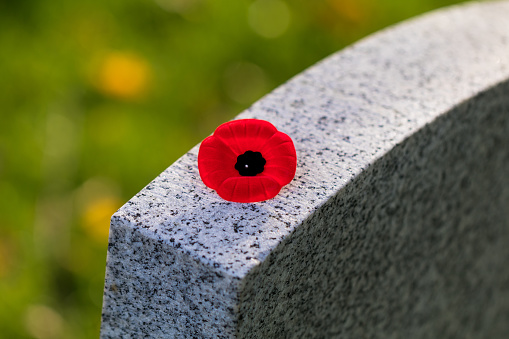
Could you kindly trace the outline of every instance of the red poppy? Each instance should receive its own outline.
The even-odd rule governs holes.
[[[255,202],[270,199],[276,196],[283,186],[291,182],[295,174],[297,158],[294,144],[289,136],[279,131],[268,121],[253,119],[243,119],[228,122],[221,125],[216,129],[213,135],[205,139],[201,144],[198,156],[198,166],[201,177],[206,186],[215,190],[225,200],[236,202]]]

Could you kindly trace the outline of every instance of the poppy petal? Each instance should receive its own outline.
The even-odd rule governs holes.
[[[296,158],[296,154],[295,149],[293,142],[289,136],[283,133],[278,131],[278,132],[271,136],[265,143],[260,151],[263,155],[265,159],[273,157],[286,156],[292,156]]]
[[[263,174],[269,176],[278,182],[282,186],[286,185],[291,182],[295,175],[296,169],[296,157],[290,156],[281,156],[268,159],[266,165],[264,166],[264,170]]]
[[[278,132],[275,126],[268,122],[263,120],[249,119],[241,119],[228,122],[217,128],[214,135],[222,140],[225,144],[230,145],[233,151],[238,155],[242,154],[249,150],[253,151],[257,151],[262,148],[266,141]]]
[[[268,121],[253,119],[242,119],[228,122],[218,127],[212,136],[205,139],[201,144],[198,156],[198,166],[201,177],[206,186],[216,190],[220,197],[228,201],[249,203],[270,199],[276,196],[283,186],[291,182],[295,174],[297,161],[295,149],[291,137],[279,131]],[[264,162],[263,172],[254,175],[242,173],[235,168],[238,164],[238,159],[241,155],[245,155],[247,151],[260,152]]]
[[[273,179],[267,176],[245,177],[240,176],[238,177],[233,177],[225,180],[217,190],[218,195],[227,201],[240,202],[244,203],[261,201],[273,198],[278,194],[282,187]]]
[[[271,177],[283,186],[291,182],[295,175],[297,162],[297,157],[293,142],[289,136],[281,132],[277,132],[265,144],[261,152],[266,161],[263,174]]]
[[[205,185],[213,189],[217,189],[223,181],[230,177],[240,175],[235,169],[236,157],[230,147],[217,138],[212,136],[205,139],[200,146],[198,157],[198,165],[201,178]]]

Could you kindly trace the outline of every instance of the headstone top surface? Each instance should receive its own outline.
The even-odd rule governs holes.
[[[242,277],[265,258],[277,244],[318,207],[371,163],[424,125],[469,97],[509,77],[509,1],[488,3],[474,3],[426,15],[382,31],[322,61],[275,90],[236,118],[266,119],[294,140],[298,161],[295,179],[273,199],[264,202],[247,204],[226,202],[201,182],[197,166],[198,145],[168,168],[127,203],[113,217],[113,222],[137,229],[142,235],[180,249],[185,253],[234,277]]]

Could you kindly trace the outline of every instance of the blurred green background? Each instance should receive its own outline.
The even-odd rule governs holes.
[[[18,0],[0,2],[0,338],[98,338],[109,220],[112,213],[162,171],[221,124],[232,118],[263,95],[321,59],[374,31],[418,14],[460,1],[428,0],[291,0],[129,0],[51,1]]]

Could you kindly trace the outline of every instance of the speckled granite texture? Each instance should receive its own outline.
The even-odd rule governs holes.
[[[346,336],[434,337],[441,330],[444,337],[472,333],[497,334],[507,330],[507,277],[499,263],[509,258],[501,242],[506,241],[507,221],[507,179],[500,175],[507,164],[507,154],[494,146],[507,141],[507,115],[495,114],[507,105],[499,91],[508,90],[509,68],[509,1],[490,3],[475,3],[431,13],[378,33],[322,61],[260,100],[237,118],[258,118],[268,120],[294,140],[298,158],[297,176],[276,198],[262,203],[242,204],[225,202],[200,181],[196,161],[198,147],[193,148],[122,207],[112,218],[106,273],[101,338],[212,338],[245,337],[283,338],[301,334],[309,337]],[[481,109],[476,102],[485,102],[489,107]]]
[[[243,280],[240,297],[239,338],[509,338],[509,85],[508,81],[462,104],[425,127],[398,145],[349,183],[305,221],[273,251],[262,264],[252,270]]]

